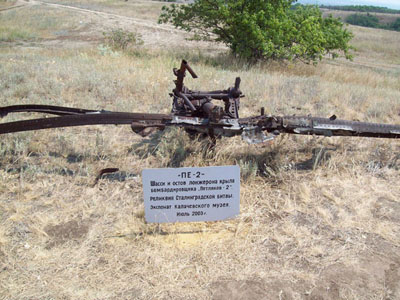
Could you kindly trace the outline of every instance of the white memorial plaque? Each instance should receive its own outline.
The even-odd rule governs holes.
[[[215,167],[168,168],[160,169],[147,169],[142,171],[143,190],[144,194],[145,216],[146,221],[150,223],[181,222],[210,221],[224,220],[228,218],[232,218],[238,215],[240,211],[240,170],[239,166],[217,166]]]

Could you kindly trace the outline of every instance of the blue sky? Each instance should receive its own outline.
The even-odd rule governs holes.
[[[304,4],[314,4],[335,5],[370,5],[386,7],[394,9],[400,9],[400,0],[383,0],[379,1],[373,0],[346,0],[348,1],[342,0],[300,0],[297,2]]]

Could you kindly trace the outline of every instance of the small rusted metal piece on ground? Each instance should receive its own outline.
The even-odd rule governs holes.
[[[95,179],[95,180],[92,186],[93,188],[96,185],[103,175],[111,173],[114,173],[119,171],[119,168],[106,168],[101,170],[100,169],[99,173]]]

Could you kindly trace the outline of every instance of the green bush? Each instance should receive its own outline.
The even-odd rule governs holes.
[[[114,29],[109,32],[103,32],[103,34],[107,46],[111,47],[112,50],[126,50],[130,48],[133,48],[142,44],[143,44],[141,37],[138,33],[126,31],[120,28],[116,29]]]
[[[400,31],[400,18],[397,18],[395,22],[385,24],[381,24],[379,21],[378,17],[372,15],[368,13],[366,14],[354,14],[350,15],[346,18],[346,22],[350,24],[355,25],[373,28],[379,28],[389,30]]]
[[[396,21],[390,24],[389,23],[389,28],[396,31],[400,31],[400,18],[397,18]]]
[[[372,15],[368,13],[366,14],[354,14],[350,15],[346,18],[346,22],[353,25],[363,26],[366,27],[379,28],[380,26],[378,17]]]
[[[297,59],[308,62],[316,62],[328,53],[335,57],[342,53],[346,58],[350,58],[349,52],[350,48],[349,43],[353,35],[343,27],[343,23],[334,17],[323,18],[320,10],[315,6],[300,6],[295,9],[291,9],[293,0],[276,0],[272,1],[264,0],[217,0],[213,1],[205,0],[198,0],[188,5],[178,5],[164,6],[159,19],[160,23],[170,23],[179,28],[194,33],[195,38],[225,43],[235,55],[248,59],[286,59],[290,60]]]

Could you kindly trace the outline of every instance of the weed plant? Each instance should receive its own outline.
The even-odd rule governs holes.
[[[110,30],[109,32],[102,32],[105,40],[105,44],[113,50],[120,50],[125,51],[134,49],[143,44],[143,41],[140,36],[137,32],[132,32],[126,31],[120,28]]]

